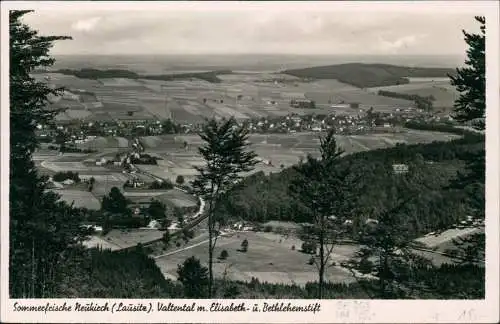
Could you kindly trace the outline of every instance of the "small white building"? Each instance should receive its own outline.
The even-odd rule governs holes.
[[[160,223],[156,220],[151,220],[147,226],[148,228],[155,229],[160,228]]]
[[[393,164],[393,172],[396,174],[404,174],[409,172],[409,168],[408,165],[404,164]]]
[[[70,185],[74,184],[74,181],[70,179],[67,179],[62,182],[64,185]]]

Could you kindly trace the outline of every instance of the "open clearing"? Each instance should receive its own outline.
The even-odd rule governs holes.
[[[89,247],[95,247],[100,246],[104,249],[118,250],[135,246],[139,243],[144,243],[161,238],[164,232],[154,229],[129,229],[125,230],[113,229],[107,234],[103,236],[97,235],[91,236],[89,240],[85,242],[85,245]]]
[[[215,250],[215,256],[219,256],[222,250],[227,250],[229,257],[225,261],[217,260],[214,264],[215,276],[220,278],[226,270],[228,279],[249,281],[253,276],[263,282],[283,283],[303,285],[308,282],[317,280],[317,273],[316,266],[307,264],[311,256],[298,251],[301,246],[296,246],[297,250],[293,251],[290,247],[294,244],[282,238],[281,244],[277,234],[246,232],[234,234],[230,237],[220,237]],[[178,253],[156,258],[157,263],[163,273],[168,277],[176,277],[177,265],[182,264],[184,260],[192,256],[199,258],[205,265],[208,261],[208,244],[204,242],[187,249],[181,249]],[[334,282],[351,282],[355,279],[346,271],[336,267],[332,267],[327,270],[326,280]],[[247,252],[239,252],[242,241],[246,238],[250,244]]]

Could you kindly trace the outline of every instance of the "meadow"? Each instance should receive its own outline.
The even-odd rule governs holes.
[[[61,196],[61,200],[68,202],[69,204],[73,203],[76,208],[100,209],[101,202],[91,193],[87,191],[79,190],[70,190],[66,189],[64,190],[57,190],[56,192]]]
[[[216,279],[224,277],[231,280],[250,281],[253,276],[262,282],[283,283],[303,285],[311,281],[317,280],[317,267],[308,263],[311,256],[301,252],[299,242],[295,239],[287,239],[278,234],[251,232],[240,232],[219,238],[215,251],[215,256],[219,256],[222,250],[227,250],[229,257],[225,260],[217,259],[214,264],[214,271]],[[164,256],[156,256],[155,259],[157,264],[166,277],[177,278],[177,265],[183,263],[185,259],[195,255],[205,265],[208,261],[207,251],[209,243],[202,241],[189,247],[180,249],[176,252],[170,252]],[[334,282],[351,282],[355,280],[349,272],[338,267],[330,267],[326,274],[326,280]],[[338,250],[337,254],[333,256],[333,261],[339,262],[350,257],[357,248],[353,246],[344,246]],[[246,238],[249,243],[248,252],[240,252],[241,243]],[[292,245],[296,245],[293,251]]]

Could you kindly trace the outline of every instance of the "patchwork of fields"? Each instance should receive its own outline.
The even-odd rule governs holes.
[[[97,137],[91,142],[100,147],[100,152],[91,154],[69,153],[60,156],[51,151],[39,151],[34,156],[37,166],[43,174],[51,175],[56,172],[69,171],[78,172],[83,179],[93,177],[96,181],[93,188],[92,195],[98,199],[107,194],[112,187],[122,188],[124,183],[129,180],[129,176],[122,174],[120,170],[111,170],[107,167],[95,165],[95,160],[102,157],[111,158],[127,144],[125,139],[106,137]],[[203,165],[203,161],[198,152],[198,148],[202,143],[200,138],[196,135],[164,135],[139,138],[147,152],[160,158],[157,165],[138,165],[141,179],[148,182],[152,181],[156,178],[169,179],[172,183],[176,181],[177,176],[182,175],[186,182],[193,180],[197,173],[195,167]],[[317,133],[299,133],[294,135],[284,134],[274,134],[270,135],[252,134],[249,139],[252,149],[257,153],[261,163],[257,164],[253,172],[261,171],[265,173],[278,172],[284,167],[289,167],[310,154],[314,156],[318,154],[319,141]],[[366,135],[337,135],[338,145],[348,153],[388,147],[401,143],[410,144],[451,140],[458,137],[458,135],[435,132],[411,130],[404,130],[398,133],[382,133]],[[75,204],[94,206],[95,202],[90,199],[87,192],[80,191],[82,198],[72,191],[62,198],[69,202],[75,200]],[[181,207],[190,206],[196,203],[174,195],[168,198],[171,204]],[[184,141],[189,145],[184,148]]]
[[[191,180],[196,173],[195,166],[201,166],[203,162],[197,151],[198,146],[202,144],[201,139],[195,135],[176,136],[172,135],[142,137],[141,141],[145,147],[146,151],[162,158],[157,165],[139,166],[140,169],[160,178],[167,178],[174,182],[177,175],[183,175],[187,181]],[[255,171],[274,172],[278,172],[282,167],[287,167],[297,163],[301,157],[305,157],[308,154],[317,155],[319,144],[318,133],[300,133],[292,135],[278,134],[268,135],[252,134],[249,139],[252,148],[263,162],[257,165]],[[458,135],[434,132],[411,130],[404,130],[404,132],[396,133],[387,133],[364,135],[337,135],[338,144],[348,153],[388,147],[401,143],[411,144],[451,140],[458,137]],[[184,150],[183,143],[188,143],[188,147]]]
[[[375,94],[380,90],[400,93],[403,94],[417,95],[425,97],[432,96],[436,99],[433,103],[434,108],[437,109],[448,110],[453,107],[454,102],[459,96],[459,92],[450,83],[449,79],[443,78],[410,78],[410,83],[406,84],[373,88],[368,88],[368,92]]]
[[[269,116],[282,116],[292,113],[305,114],[311,110],[291,108],[290,99],[308,98],[315,101],[317,106],[314,112],[325,114],[334,112],[354,115],[359,114],[359,109],[332,108],[331,105],[341,103],[358,103],[361,109],[372,107],[377,111],[393,111],[397,108],[405,108],[414,105],[409,101],[379,96],[375,93],[333,80],[322,80],[311,82],[305,82],[293,77],[279,74],[261,73],[220,75],[221,83],[211,83],[197,79],[165,81],[115,78],[94,80],[80,79],[74,76],[52,73],[33,75],[40,80],[44,80],[54,86],[65,86],[68,90],[63,98],[54,99],[53,108],[69,108],[57,116],[57,120],[64,121],[75,119],[88,121],[123,120],[149,120],[171,118],[182,123],[195,123],[211,117],[226,117],[233,116],[241,120]]]

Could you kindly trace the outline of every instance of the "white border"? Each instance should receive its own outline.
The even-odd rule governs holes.
[[[498,28],[499,16],[497,1],[479,1],[357,2],[294,2],[290,3],[278,2],[135,2],[48,2],[2,1],[1,6],[1,33],[2,37],[1,56],[1,171],[2,178],[1,189],[1,289],[0,293],[1,307],[1,322],[46,322],[51,323],[70,322],[171,322],[236,323],[296,323],[315,322],[322,323],[347,322],[394,323],[398,322],[483,323],[499,321],[499,218],[499,199],[500,195],[498,170],[499,156],[499,67],[498,62],[500,37]],[[8,209],[9,146],[8,45],[8,13],[9,9],[89,10],[156,10],[160,9],[205,11],[210,10],[259,10],[263,8],[278,8],[282,11],[315,9],[353,12],[371,10],[382,12],[426,11],[442,9],[444,14],[475,11],[480,15],[485,15],[487,20],[487,73],[487,106],[486,155],[487,167],[486,190],[486,253],[487,263],[485,300],[449,301],[439,300],[410,301],[406,300],[390,301],[373,300],[369,301],[339,300],[321,300],[322,311],[317,314],[284,312],[276,313],[187,313],[177,312],[144,314],[131,312],[110,314],[92,313],[17,313],[12,311],[13,300],[8,299]],[[192,300],[177,300],[178,303],[203,303],[208,306],[210,301]],[[317,302],[314,300],[288,300],[296,305]],[[158,300],[122,300],[127,303],[146,302],[156,303]],[[249,305],[265,300],[234,300]],[[40,304],[41,300],[22,300],[23,304]],[[43,302],[59,302],[63,300],[44,300]],[[77,300],[66,300],[71,304]],[[121,300],[108,300],[112,303]],[[104,301],[95,299],[87,301]]]

